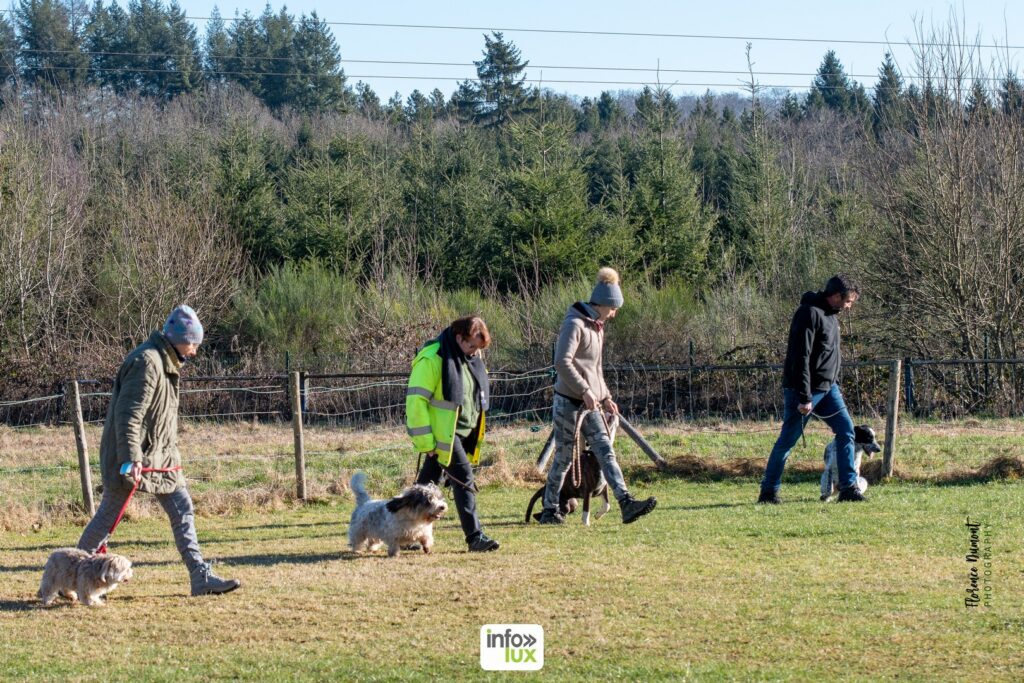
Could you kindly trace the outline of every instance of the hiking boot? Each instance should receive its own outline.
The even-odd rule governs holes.
[[[540,524],[547,524],[560,525],[565,523],[565,517],[556,510],[550,509],[545,509],[538,513],[534,513],[534,519]]]
[[[620,503],[622,515],[622,520],[624,524],[629,524],[652,511],[658,503],[654,497],[650,497],[645,500],[638,500],[630,496],[626,496]]]
[[[768,504],[777,505],[782,503],[776,491],[761,490],[757,503],[760,504]]]
[[[217,595],[230,592],[240,587],[240,581],[233,579],[222,579],[214,574],[209,564],[204,564],[194,570],[190,573],[191,585],[191,593],[192,597],[204,595]]]
[[[472,541],[468,542],[468,552],[484,552],[495,551],[500,548],[499,542],[481,533],[477,538]]]
[[[839,494],[838,499],[839,502],[863,502],[868,500],[860,491],[856,485],[851,487],[842,489]]]

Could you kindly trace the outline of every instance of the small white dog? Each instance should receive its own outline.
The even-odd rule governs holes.
[[[874,430],[867,425],[859,425],[854,427],[854,442],[855,456],[854,469],[857,476],[857,487],[862,494],[868,489],[868,483],[866,479],[860,476],[862,457],[865,453],[870,458],[872,454],[880,452],[882,448],[877,442]],[[826,501],[837,491],[839,479],[836,442],[834,438],[826,447],[824,453],[825,469],[821,478],[821,501]]]
[[[439,488],[433,484],[409,486],[399,496],[386,500],[371,499],[365,488],[365,474],[360,472],[353,475],[351,487],[356,496],[356,506],[351,515],[349,530],[349,542],[353,551],[359,552],[368,548],[373,551],[382,544],[387,544],[389,557],[397,557],[401,546],[416,543],[421,544],[424,553],[430,553],[433,543],[433,523],[442,517],[447,510],[447,505]]]
[[[133,575],[131,563],[126,557],[115,554],[92,554],[76,548],[59,548],[52,553],[46,563],[38,595],[44,606],[50,606],[61,593],[73,602],[80,600],[85,606],[104,605],[103,596],[116,588],[119,583],[130,581]]]

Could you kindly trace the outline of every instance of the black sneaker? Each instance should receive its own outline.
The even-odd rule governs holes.
[[[499,542],[486,536],[487,535],[481,533],[476,539],[468,543],[468,552],[484,552],[495,551],[500,548]]]
[[[757,501],[758,504],[768,504],[777,505],[782,503],[776,491],[770,491],[762,490]]]
[[[622,520],[624,524],[629,524],[649,513],[655,509],[657,502],[653,496],[644,500],[637,500],[630,496],[620,501],[620,505],[622,514]]]
[[[855,485],[841,490],[838,497],[838,502],[863,502],[868,500]]]
[[[534,515],[534,519],[540,524],[548,524],[559,525],[564,524],[565,520],[564,516],[560,514],[557,510],[545,509]]]

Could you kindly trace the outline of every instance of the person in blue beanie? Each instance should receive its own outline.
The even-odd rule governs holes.
[[[191,596],[227,593],[240,587],[240,581],[217,577],[201,554],[195,524],[194,508],[181,467],[181,457],[177,444],[180,370],[184,363],[195,356],[203,340],[204,330],[195,311],[186,304],[172,309],[162,329],[154,332],[125,358],[115,378],[100,445],[100,461],[103,483],[103,496],[94,516],[83,531],[77,548],[94,553],[104,544],[114,523],[134,489],[154,494],[169,517],[177,548],[190,574]]]

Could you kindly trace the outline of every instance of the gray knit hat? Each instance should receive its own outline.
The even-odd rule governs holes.
[[[592,292],[590,299],[590,303],[607,306],[615,308],[621,308],[624,302],[623,295],[619,285],[619,275],[615,270],[609,267],[604,267],[599,270],[597,277],[597,281]]]
[[[168,317],[162,331],[165,337],[173,344],[201,344],[204,336],[204,331],[196,313],[192,308],[186,305],[180,305],[173,310]]]

